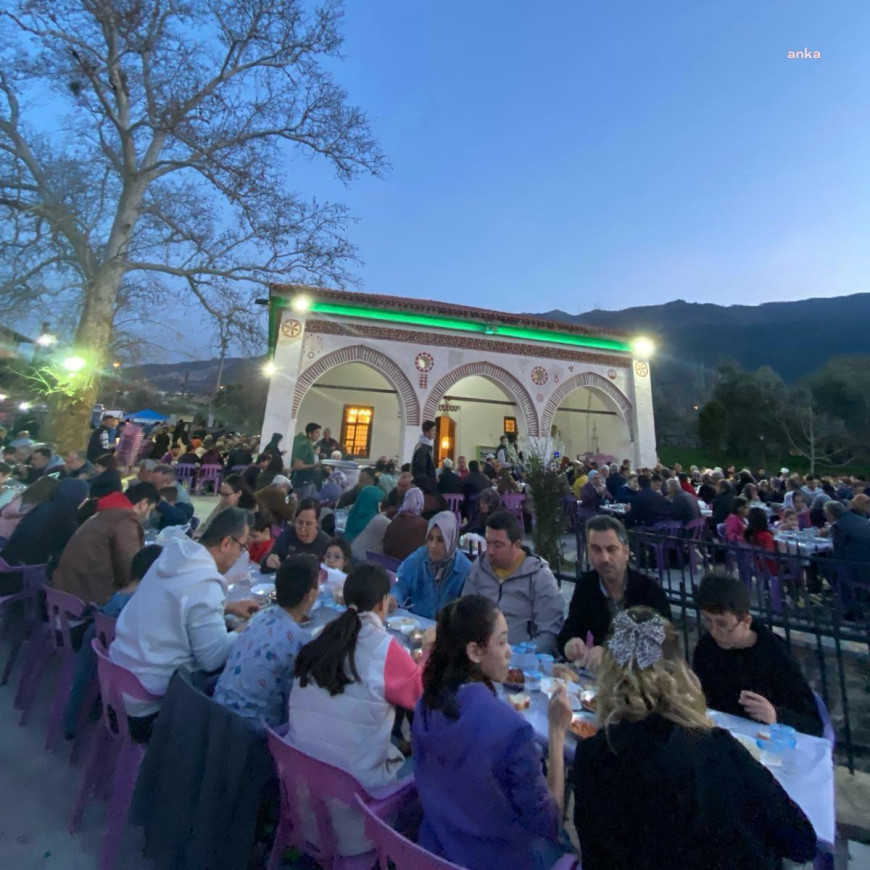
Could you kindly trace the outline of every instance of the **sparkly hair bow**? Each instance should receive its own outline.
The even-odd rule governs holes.
[[[662,645],[666,636],[666,623],[662,617],[658,616],[640,623],[635,622],[627,613],[621,612],[614,618],[612,635],[607,645],[608,650],[616,662],[622,666],[628,666],[634,657],[639,668],[643,669],[652,666],[662,658]]]

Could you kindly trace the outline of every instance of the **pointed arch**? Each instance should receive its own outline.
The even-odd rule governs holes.
[[[550,431],[556,412],[563,401],[574,391],[585,387],[594,389],[611,399],[618,409],[627,426],[630,440],[635,441],[635,425],[633,407],[628,398],[609,380],[594,372],[583,372],[562,382],[549,398],[541,417],[541,431],[546,433]]]
[[[293,395],[292,416],[296,418],[303,398],[316,381],[333,368],[349,363],[361,363],[369,366],[385,377],[397,391],[401,416],[405,426],[419,426],[421,421],[419,399],[412,384],[396,363],[383,353],[365,345],[354,345],[341,348],[326,355],[316,361],[299,375]]]
[[[488,362],[476,362],[463,365],[442,377],[432,389],[424,406],[423,419],[434,419],[438,413],[438,405],[451,387],[465,378],[472,376],[480,376],[509,392],[515,399],[522,414],[529,436],[536,437],[539,433],[539,426],[536,408],[529,393],[516,377],[505,369]]]

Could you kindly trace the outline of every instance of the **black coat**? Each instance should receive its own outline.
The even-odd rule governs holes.
[[[757,633],[757,642],[751,647],[740,649],[721,649],[710,634],[703,635],[694,651],[693,668],[699,678],[710,708],[734,715],[746,717],[746,713],[738,700],[741,691],[748,690],[764,696],[776,709],[778,722],[789,725],[804,733],[821,737],[823,728],[814,697],[797,661],[789,652],[783,640],[772,633],[762,624],[754,619],[750,628]]]
[[[664,497],[651,489],[640,489],[635,495],[631,502],[631,508],[625,518],[626,525],[633,526],[641,525],[652,526],[660,522],[670,521],[672,517],[670,504]]]
[[[444,468],[438,480],[437,487],[439,493],[446,494],[457,494],[462,492],[463,486],[463,481],[454,471]]]
[[[845,560],[865,563],[870,562],[870,520],[853,512],[848,512],[833,524],[831,534],[835,558]]]
[[[469,473],[463,481],[463,491],[467,497],[471,496],[492,488],[492,482],[486,475],[479,471]]]
[[[579,638],[585,642],[588,632],[592,632],[595,645],[601,645],[607,637],[612,619],[607,599],[601,590],[601,584],[597,571],[585,572],[577,581],[564,625],[558,636],[558,648],[563,654],[566,643],[573,638]],[[671,609],[664,591],[655,580],[629,567],[625,596],[625,608],[643,605],[651,607],[667,619],[671,619]]]
[[[419,442],[413,453],[411,465],[411,473],[413,478],[424,477],[430,482],[433,487],[436,485],[436,471],[432,454],[432,448],[426,444]]]
[[[702,518],[697,498],[680,489],[674,496],[671,502],[671,513],[674,520],[683,523],[684,525],[693,520]]]
[[[654,714],[639,722],[624,721],[578,744],[574,765],[575,823],[582,852],[584,870],[624,870],[670,868],[686,870],[768,870],[781,867],[781,856],[800,862],[813,860],[816,846],[816,833],[803,812],[773,777],[729,732],[718,728],[694,733]]]
[[[627,483],[627,479],[618,472],[610,473],[606,482],[606,487],[615,500],[616,495],[620,488]]]
[[[260,568],[263,573],[271,573],[277,570],[266,566],[267,558],[273,554],[278,555],[282,563],[292,554],[312,554],[322,560],[331,537],[322,531],[318,531],[318,535],[309,545],[300,541],[296,532],[295,527],[291,525],[287,527],[275,541],[269,553],[262,559]]]

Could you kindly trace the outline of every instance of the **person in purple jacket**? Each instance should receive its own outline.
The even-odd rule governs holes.
[[[493,684],[506,679],[511,656],[506,619],[491,599],[471,594],[446,606],[438,614],[436,640],[423,674],[423,696],[417,704],[412,729],[415,778],[424,813],[417,842],[432,853],[471,870],[502,870],[507,867],[545,870],[571,850],[560,824],[564,794],[564,741],[572,714],[563,688],[549,701],[549,772],[546,780],[531,724],[497,695]]]

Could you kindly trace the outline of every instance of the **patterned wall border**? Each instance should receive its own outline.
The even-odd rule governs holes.
[[[409,343],[426,346],[450,347],[496,353],[585,363],[595,365],[630,368],[632,360],[628,357],[563,349],[548,345],[480,338],[469,335],[460,336],[447,333],[397,329],[319,319],[308,319],[305,332],[311,332]]]
[[[423,412],[424,419],[434,419],[438,413],[438,405],[451,387],[466,377],[481,376],[506,389],[514,396],[521,410],[530,436],[538,436],[539,428],[537,413],[529,393],[516,377],[504,369],[489,362],[476,362],[463,365],[443,376],[434,386],[425,404]]]
[[[593,372],[585,372],[576,375],[562,382],[558,388],[552,394],[542,414],[541,421],[541,431],[549,432],[554,417],[561,403],[575,390],[584,387],[590,387],[598,390],[611,399],[617,406],[628,428],[631,442],[635,440],[635,425],[633,408],[631,402],[615,385],[605,378]]]
[[[400,405],[406,426],[419,426],[421,422],[419,400],[410,381],[395,362],[379,351],[364,345],[353,345],[337,350],[325,355],[303,371],[299,376],[294,392],[292,407],[293,418],[297,416],[303,397],[319,378],[335,367],[348,363],[357,362],[369,365],[381,374],[396,388],[400,401]]]

